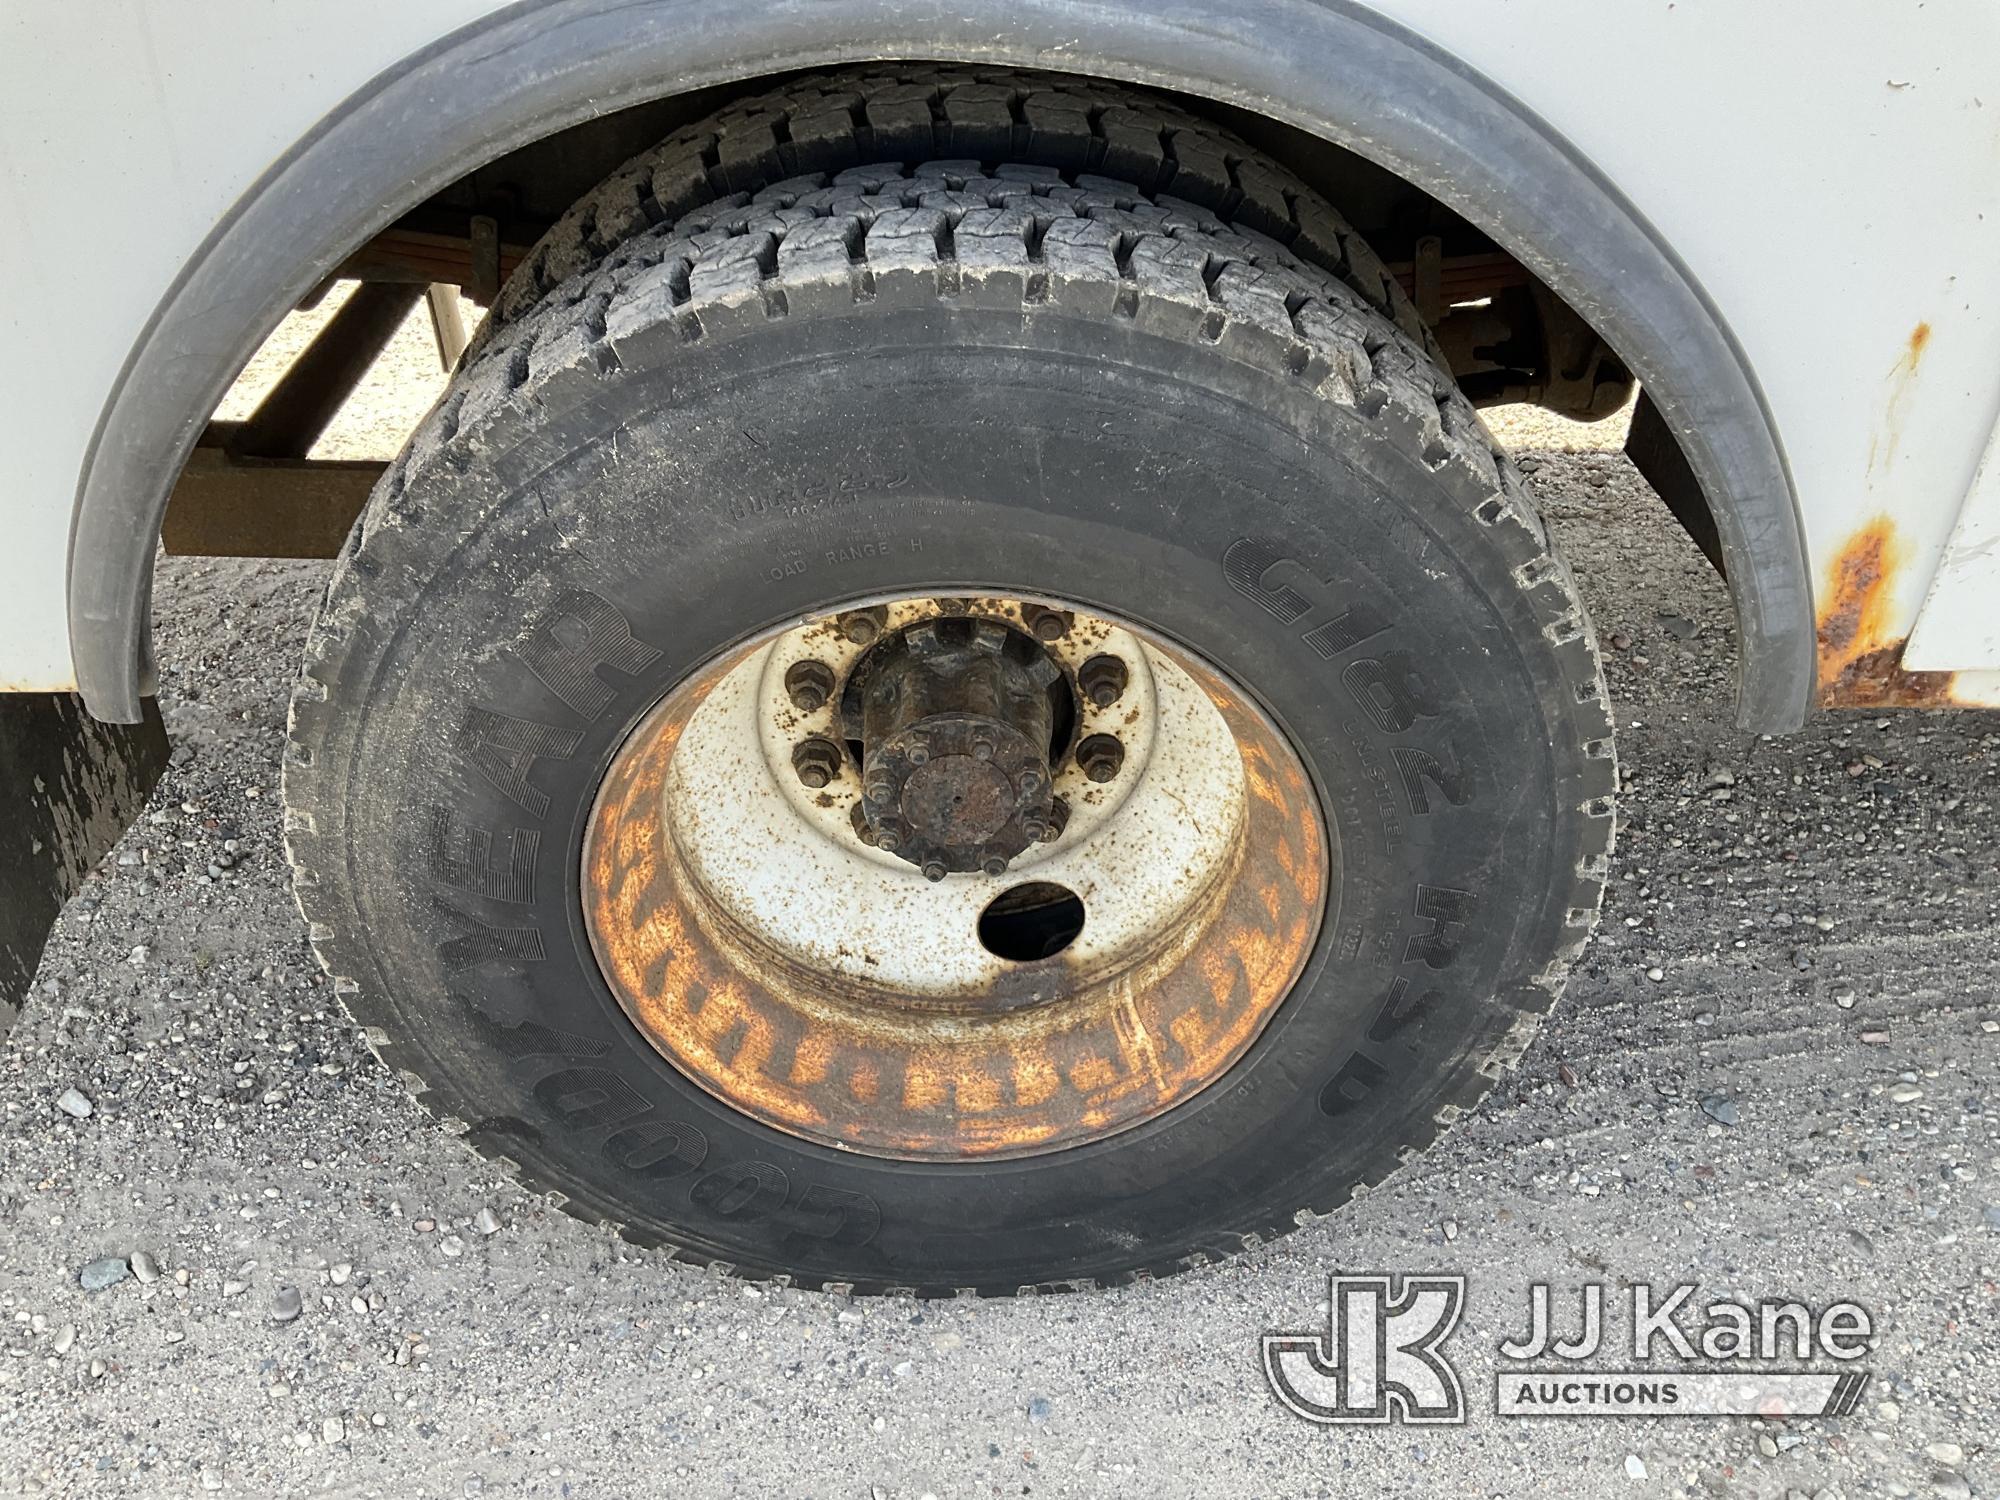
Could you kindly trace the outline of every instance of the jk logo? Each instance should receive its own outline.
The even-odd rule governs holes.
[[[1463,1275],[1403,1276],[1374,1275],[1330,1276],[1330,1333],[1269,1333],[1261,1338],[1265,1373],[1277,1400],[1300,1417],[1323,1424],[1386,1423],[1462,1424],[1465,1420],[1464,1398],[1457,1373],[1438,1350],[1461,1316],[1466,1288]]]

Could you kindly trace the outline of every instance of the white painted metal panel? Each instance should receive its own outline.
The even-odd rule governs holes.
[[[1378,8],[1466,60],[1562,130],[1664,232],[1732,325],[1766,391],[1799,485],[1817,580],[1826,588],[1845,544],[1879,516],[1893,524],[1903,564],[1885,586],[1897,636],[1914,622],[2000,407],[2000,11],[1981,0],[1885,7],[1870,0],[1534,0],[1383,0]],[[219,215],[320,116],[396,60],[495,6],[490,0],[362,0],[282,7],[262,0],[100,0],[88,6],[18,5],[0,10],[0,375],[0,479],[10,544],[0,558],[0,688],[57,688],[71,684],[62,593],[69,520],[81,458],[113,378],[163,291]],[[1968,591],[2000,588],[2000,549],[1968,556]],[[2000,641],[1988,636],[1976,664],[2000,670]],[[1936,646],[1971,661],[1972,647]]]
[[[1382,7],[1474,63],[1560,128],[1661,229],[1734,328],[1767,395],[1796,480],[1816,592],[1827,609],[1844,548],[1882,516],[1893,526],[1900,566],[1882,581],[1881,626],[1890,640],[1909,633],[2000,406],[2000,9],[1974,0],[1914,7],[1851,0],[1610,4],[1579,0],[1463,5],[1450,0],[1407,0]],[[1987,589],[2000,589],[2000,556],[1984,575]],[[2000,649],[1965,664],[2000,668]],[[1961,698],[1978,690],[1969,678],[1956,685]]]
[[[0,7],[0,351],[0,493],[7,523],[0,563],[0,689],[48,690],[72,687],[64,588],[69,527],[84,453],[117,372],[166,289],[216,221],[271,163],[347,95],[406,55],[494,6],[490,0],[343,0],[339,3],[272,4],[265,0],[93,0],[80,6],[25,0]]]
[[[1996,425],[1909,640],[1904,660],[1911,669],[1953,671],[2000,662],[2000,425]]]

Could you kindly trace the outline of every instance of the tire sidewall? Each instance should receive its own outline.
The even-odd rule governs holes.
[[[354,615],[330,688],[309,813],[342,858],[339,920],[367,936],[353,1004],[364,1022],[399,1041],[415,1074],[482,1147],[641,1239],[804,1281],[939,1290],[1098,1280],[1230,1251],[1379,1179],[1477,1097],[1513,1035],[1551,1000],[1541,972],[1578,925],[1571,867],[1593,838],[1584,808],[1598,782],[1577,730],[1573,669],[1543,635],[1548,622],[1472,488],[1422,458],[1395,426],[1222,351],[1055,309],[1009,315],[931,307],[796,318],[621,372],[583,403],[496,422],[404,497],[404,512],[451,513],[452,529],[391,524],[363,544],[377,607]],[[1301,981],[1249,1053],[1218,1083],[1162,1118],[1086,1148],[964,1168],[872,1159],[795,1139],[736,1114],[671,1067],[633,1028],[598,974],[583,926],[578,849],[598,782],[629,728],[685,675],[739,641],[849,601],[932,588],[1050,596],[1129,619],[1200,655],[1249,689],[1297,748],[1319,790],[1335,868],[1325,923]],[[592,635],[577,623],[579,597],[603,602],[620,623]],[[515,851],[532,846],[530,890],[504,884]]]

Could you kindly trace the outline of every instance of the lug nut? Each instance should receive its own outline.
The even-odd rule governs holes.
[[[1008,866],[1008,861],[1003,857],[994,855],[986,858],[982,864],[982,870],[986,875],[996,877],[1004,873]]]
[[[887,852],[893,852],[899,845],[899,836],[893,828],[884,827],[875,833],[875,846]]]
[[[1124,754],[1122,743],[1113,735],[1097,734],[1085,738],[1076,749],[1076,761],[1088,779],[1097,783],[1107,782],[1116,777],[1122,765]]]
[[[991,741],[982,739],[975,742],[972,747],[972,752],[975,759],[982,762],[991,761],[994,755],[995,749]]]
[[[826,664],[816,660],[800,660],[787,669],[784,680],[787,693],[793,706],[803,712],[813,712],[824,706],[833,694],[834,674]]]
[[[1053,643],[1067,635],[1071,624],[1071,615],[1066,611],[1061,611],[1038,606],[1029,606],[1024,609],[1024,622],[1037,640],[1045,644]]]
[[[792,757],[794,768],[801,782],[808,787],[816,789],[825,787],[839,775],[841,767],[841,750],[829,740],[816,736],[801,742],[795,749]]]
[[[881,636],[887,614],[885,607],[878,606],[873,608],[848,612],[841,615],[838,622],[842,634],[851,643],[864,646],[870,645]]]
[[[1116,656],[1101,654],[1087,659],[1079,669],[1078,680],[1084,696],[1094,706],[1101,709],[1113,704],[1124,692],[1128,681],[1128,673],[1125,663]]]
[[[1021,825],[1024,835],[1032,842],[1042,842],[1051,837],[1051,831],[1048,824],[1037,818],[1024,819]]]
[[[1043,841],[1053,840],[1065,830],[1071,811],[1068,799],[1056,796],[1052,801],[1048,825],[1042,837]]]
[[[906,752],[907,757],[912,766],[921,766],[927,764],[930,758],[930,751],[928,746],[923,740],[915,740],[908,745]]]
[[[886,803],[892,796],[894,789],[894,783],[886,777],[878,776],[867,782],[864,792],[865,800],[872,805]]]
[[[922,872],[926,879],[933,883],[942,881],[947,873],[945,865],[940,860],[932,860],[925,863],[922,868]]]

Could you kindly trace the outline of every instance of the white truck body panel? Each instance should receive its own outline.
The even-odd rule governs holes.
[[[1905,652],[1905,665],[1916,670],[1956,671],[2000,660],[2000,600],[1994,593],[2000,570],[2000,426],[1995,427]]]
[[[1913,664],[1958,669],[1952,700],[2000,703],[2000,630],[1988,601],[2000,587],[2000,481],[1990,463],[1977,497],[1966,499],[2000,413],[2000,11],[1981,0],[1935,0],[1925,8],[1781,0],[1749,7],[1710,0],[1545,0],[1533,6],[1448,0],[1383,0],[1375,9],[1425,36],[1507,90],[1563,133],[1658,228],[1733,329],[1766,396],[1795,477],[1821,614],[1852,575],[1856,538],[1892,535],[1894,567],[1875,579],[1871,630],[1887,645],[1911,634],[1931,593]],[[91,6],[19,5],[0,13],[0,321],[7,357],[0,369],[0,484],[11,524],[0,564],[0,690],[60,690],[74,686],[65,615],[66,552],[79,472],[108,391],[162,296],[219,217],[318,120],[387,67],[498,5],[489,0],[366,0],[274,7],[261,0],[209,0],[196,13],[163,0],[104,0]]]

